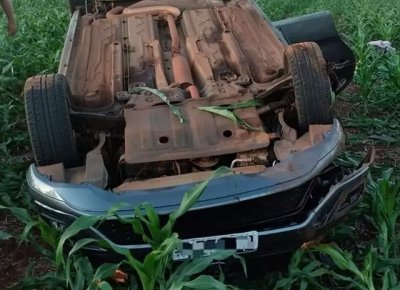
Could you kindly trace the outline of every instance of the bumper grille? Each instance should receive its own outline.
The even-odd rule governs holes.
[[[310,202],[315,199],[315,179],[296,188],[286,191],[279,192],[274,194],[232,204],[192,211],[189,212],[178,221],[174,229],[183,239],[188,238],[207,236],[226,234],[237,232],[253,230],[262,230],[268,228],[272,228],[281,225],[290,225],[303,221],[307,215],[302,211],[310,206]],[[98,225],[97,228],[100,232],[113,242],[122,245],[139,244],[144,243],[139,235],[134,234],[132,227],[128,224],[122,224],[117,220],[107,220]],[[167,220],[168,216],[160,216],[161,224]]]

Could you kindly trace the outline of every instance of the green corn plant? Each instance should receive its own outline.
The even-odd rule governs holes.
[[[373,190],[370,193],[372,197],[371,209],[374,217],[375,225],[377,229],[381,230],[383,226],[387,228],[388,234],[388,239],[392,241],[396,239],[396,227],[400,214],[400,202],[399,198],[400,190],[400,182],[393,182],[390,180],[394,169],[390,169],[382,173],[383,178],[371,184]]]
[[[319,245],[314,247],[314,250],[326,255],[330,257],[330,258],[338,268],[339,270],[344,271],[344,273],[337,273],[334,271],[330,271],[329,274],[334,280],[341,282],[346,282],[346,289],[353,289],[372,290],[376,289],[374,285],[373,278],[374,271],[376,262],[376,250],[372,248],[365,257],[363,267],[361,270],[355,263],[351,254],[337,247],[330,245]],[[351,273],[352,277],[347,274],[346,272]]]
[[[388,79],[390,85],[389,89],[393,89],[396,93],[397,92],[396,96],[398,97],[399,96],[400,88],[400,54],[398,53],[394,53],[394,52],[389,54],[384,63],[382,67],[382,71],[385,73]],[[391,100],[394,102],[397,100]]]
[[[282,275],[275,285],[274,289],[283,289],[288,290],[296,288],[303,290],[313,288],[317,288],[321,289],[324,288],[320,281],[319,281],[321,277],[329,273],[329,271],[323,267],[324,265],[319,261],[315,259],[311,259],[310,252],[302,249],[300,249],[293,254],[292,258],[288,267],[288,271],[286,275]]]
[[[246,274],[246,266],[243,258],[235,255],[234,251],[219,251],[210,256],[183,262],[178,265],[173,264],[172,257],[173,252],[180,246],[182,242],[173,230],[176,221],[194,205],[205,189],[210,179],[217,178],[230,172],[228,168],[222,167],[214,172],[211,177],[186,192],[179,207],[169,215],[168,221],[162,226],[158,215],[150,204],[139,205],[134,211],[135,219],[127,219],[117,215],[118,206],[112,208],[106,216],[83,216],[74,221],[55,242],[52,239],[49,243],[55,248],[55,264],[57,268],[57,272],[38,278],[28,276],[18,285],[19,289],[27,289],[36,283],[41,286],[48,285],[73,289],[110,289],[111,286],[105,279],[111,276],[113,272],[123,264],[129,266],[139,277],[140,286],[145,290],[163,289],[228,289],[225,284],[211,276],[201,274],[216,260],[224,260],[231,257],[236,258],[241,262]],[[135,258],[129,250],[112,243],[89,238],[83,239],[73,242],[72,239],[80,232],[94,226],[103,220],[112,216],[116,216],[122,223],[130,223],[135,233],[142,236],[143,241],[151,245],[152,251],[141,261]],[[119,264],[105,264],[99,267],[96,272],[86,257],[82,256],[81,251],[84,247],[95,243],[121,255],[123,259]],[[26,218],[26,233],[30,232],[33,227],[41,225],[37,221],[33,222]],[[65,254],[66,245],[70,245],[69,253]]]
[[[149,204],[145,204],[135,209],[136,217],[133,221],[128,221],[118,217],[125,223],[130,222],[135,233],[141,235],[144,241],[150,244],[152,248],[152,252],[146,256],[143,263],[134,258],[129,250],[110,243],[107,244],[111,249],[127,258],[123,261],[134,269],[139,277],[141,285],[144,290],[163,289],[183,289],[184,287],[195,289],[226,289],[223,283],[209,276],[200,276],[190,281],[191,277],[200,273],[210,266],[214,260],[222,260],[227,258],[233,256],[241,260],[242,264],[245,266],[243,259],[237,256],[231,251],[225,251],[216,253],[212,256],[184,263],[175,269],[172,266],[172,253],[181,243],[177,234],[173,232],[173,228],[177,220],[189,210],[199,198],[206,187],[210,179],[208,179],[186,192],[180,205],[177,209],[170,214],[168,220],[164,226],[161,226],[160,220],[154,209]],[[220,168],[209,178],[216,178],[231,171],[226,168]],[[144,210],[145,214],[141,214]]]
[[[370,185],[369,191],[372,198],[371,211],[374,218],[374,223],[379,233],[377,239],[377,243],[379,250],[380,271],[384,273],[382,280],[382,289],[393,289],[393,287],[399,287],[396,277],[400,274],[399,240],[400,241],[397,229],[400,215],[400,182],[398,181],[392,180],[393,169],[388,169],[382,173],[381,178],[376,182],[371,182]]]
[[[357,65],[355,75],[355,80],[360,87],[360,95],[363,106],[364,114],[368,114],[368,105],[371,103],[374,92],[375,79],[377,70],[379,65],[381,61],[381,54],[373,48],[367,46],[368,40],[365,33],[362,28],[362,24],[360,23],[359,29],[355,39],[354,46],[354,50],[356,54],[357,60]]]
[[[378,232],[377,238],[373,241],[369,251],[365,255],[363,261],[356,261],[351,254],[336,247],[329,245],[320,245],[314,248],[314,250],[329,256],[338,268],[342,271],[349,273],[353,276],[353,280],[349,281],[349,276],[342,273],[339,274],[333,271],[328,273],[333,279],[343,282],[351,282],[347,287],[358,289],[399,289],[400,285],[397,279],[399,272],[400,260],[398,256],[399,246],[399,237],[396,231],[400,213],[400,182],[391,181],[391,176],[394,169],[390,169],[382,172],[381,178],[376,182],[370,178],[368,185],[368,191],[371,196],[369,214]]]

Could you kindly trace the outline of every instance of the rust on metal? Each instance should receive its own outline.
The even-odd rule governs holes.
[[[182,184],[191,183],[196,183],[201,182],[205,180],[210,177],[210,172],[204,171],[200,172],[197,172],[181,175],[163,177],[150,179],[151,180],[137,181],[127,181],[123,183],[119,186],[113,189],[114,192],[122,194],[131,190],[144,189],[142,190],[150,189],[163,188],[175,186]],[[232,174],[254,174],[262,172],[266,170],[265,166],[257,165],[252,166],[237,168],[232,168]]]
[[[96,19],[90,15],[79,16],[66,75],[71,86],[72,102],[75,106],[98,108],[109,106],[119,91],[127,91],[130,84],[141,84],[159,89],[166,89],[177,85],[185,89],[192,98],[220,96],[227,97],[238,96],[242,91],[263,92],[265,96],[288,83],[280,74],[283,68],[282,45],[272,30],[252,6],[246,5],[247,1],[233,1],[226,3],[216,0],[181,0],[177,1],[167,0],[145,0],[127,7],[114,7],[105,18]]]
[[[129,7],[125,9],[124,10],[122,14],[125,17],[133,16],[138,15],[150,15],[155,16],[172,15],[176,18],[177,17],[181,14],[181,11],[177,8],[173,6],[150,6],[148,7],[139,7],[131,8]]]
[[[125,8],[122,6],[117,6],[115,7],[109,11],[108,12],[107,11],[106,18],[110,20],[114,18],[118,18],[117,17],[121,16],[121,15]]]
[[[168,24],[169,30],[170,31],[172,50],[171,48],[172,60],[172,66],[174,78],[176,83],[184,89],[188,89],[192,98],[196,99],[200,98],[199,92],[194,84],[192,74],[186,57],[181,54],[180,45],[180,40],[178,31],[174,17],[170,14],[166,14],[165,18]]]
[[[266,147],[269,143],[269,134],[262,131],[262,125],[254,107],[236,110],[237,114],[250,125],[260,130],[248,130],[239,126],[231,120],[211,113],[198,110],[197,107],[216,106],[249,100],[251,95],[238,98],[211,98],[189,99],[178,106],[185,120],[184,124],[180,122],[167,106],[156,106],[140,109],[132,109],[124,111],[126,123],[125,139],[130,141],[125,143],[125,162],[130,163],[139,163],[154,162],[164,160],[174,160],[200,158],[206,156],[215,156],[227,154],[234,152],[252,150]]]

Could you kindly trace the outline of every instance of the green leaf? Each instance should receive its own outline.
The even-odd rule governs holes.
[[[275,285],[273,289],[275,290],[276,289],[282,289],[280,288],[290,289],[290,287],[292,283],[291,284],[291,279],[287,278],[282,278],[278,280]]]
[[[122,261],[126,263],[135,270],[139,277],[142,283],[142,285],[147,284],[150,279],[149,275],[145,270],[143,264],[133,257],[129,249],[121,247],[111,242],[107,241],[99,241],[98,244],[102,247],[106,248],[110,248],[115,252],[126,257],[126,260]]]
[[[153,244],[153,247],[158,247],[162,242],[162,238],[160,221],[158,215],[155,210],[151,205],[146,203],[143,206],[146,212],[146,215],[148,218],[149,223],[147,225],[148,230],[150,231]]]
[[[237,124],[238,124],[238,121],[234,113],[230,111],[230,110],[223,107],[209,106],[207,107],[198,107],[199,110],[219,115],[228,119],[232,121]]]
[[[130,207],[132,205],[126,202],[119,202],[117,203],[116,203],[108,209],[106,217],[107,216],[112,216],[117,215],[117,212],[122,208],[126,207]],[[121,219],[123,219],[122,216]]]
[[[339,249],[336,249],[331,246],[327,245],[320,245],[315,247],[317,250],[328,255],[338,267],[342,270],[348,270],[354,273],[359,278],[363,281],[363,275],[358,268],[351,259],[349,259],[346,257],[344,252]]]
[[[0,240],[8,240],[13,237],[12,235],[6,232],[2,231],[0,231]]]
[[[103,218],[102,217],[92,216],[81,216],[70,225],[65,231],[62,235],[58,243],[56,251],[56,264],[59,268],[60,265],[65,263],[63,255],[64,246],[66,241],[77,234],[81,231],[89,228],[93,226],[99,221]]]
[[[202,275],[191,281],[182,283],[182,286],[185,287],[193,289],[209,289],[226,290],[227,286],[223,283],[210,276]]]
[[[6,65],[2,68],[2,75],[3,75],[12,70],[13,64],[12,60],[11,62]]]
[[[320,262],[316,260],[312,261],[303,268],[303,272],[307,273],[308,276],[308,273],[312,271],[316,268],[320,268],[322,266]]]
[[[200,273],[207,269],[212,263],[213,263],[214,259],[210,257],[206,257],[204,258],[195,259],[190,263],[188,264],[181,270],[182,274],[181,272],[182,277],[189,277]],[[230,256],[232,255],[231,253]]]
[[[318,269],[314,271],[307,273],[307,276],[315,278],[318,277],[322,276],[329,273],[326,269],[321,268],[319,269]]]
[[[239,260],[242,266],[245,276],[246,277],[248,277],[247,268],[246,262],[244,257],[241,256],[236,254],[233,254],[233,257]]]
[[[225,167],[221,167],[212,173],[212,174],[208,179],[201,183],[196,185],[185,193],[182,201],[178,209],[172,213],[171,213],[170,217],[175,220],[186,213],[197,201],[207,186],[210,180],[221,177],[222,176],[232,172],[229,168]]]
[[[143,91],[146,91],[151,93],[157,96],[166,103],[169,107],[172,113],[177,116],[181,124],[182,123],[184,122],[184,119],[180,111],[179,107],[176,106],[171,104],[168,98],[164,93],[159,90],[147,87],[133,87],[135,88],[131,88],[129,91],[130,94],[139,93]]]
[[[71,269],[73,264],[74,259],[72,258],[68,258],[66,262],[63,271],[64,269],[66,281],[66,287],[68,287],[68,285],[73,285],[74,283],[73,278],[74,278],[72,273],[75,271]]]
[[[388,275],[390,270],[389,269],[385,269],[384,274],[382,278],[382,285],[381,290],[387,290],[391,289],[389,287],[389,275]]]
[[[218,251],[211,255],[206,257],[195,259],[191,261],[187,261],[178,266],[167,282],[167,285],[172,285],[175,281],[175,283],[182,282],[187,278],[200,273],[207,269],[215,260],[221,261],[233,256],[235,252],[234,250],[222,250]]]
[[[143,225],[141,221],[137,218],[133,219],[135,220],[130,221],[130,223],[132,226],[134,233],[139,235],[143,235],[145,234],[144,231]]]
[[[172,285],[168,288],[165,289],[172,290],[182,290],[183,288],[183,286],[181,282],[174,281]]]
[[[241,102],[234,104],[233,104],[226,106],[217,106],[217,108],[232,110],[244,108],[254,107],[258,107],[263,105],[263,102],[262,102],[258,100],[251,99],[251,100]]]
[[[52,247],[53,250],[55,250],[60,236],[61,235],[57,229],[46,222],[43,219],[39,218],[39,222],[38,227],[40,231],[40,236],[43,241]]]
[[[139,205],[135,210],[135,215],[136,221],[132,223],[133,230],[137,233],[141,233],[143,241],[147,242],[151,245],[153,249],[159,247],[162,242],[162,237],[160,227],[160,222],[157,214],[153,208],[149,204],[145,204]],[[150,232],[151,238],[147,235],[143,228],[143,223],[147,228],[148,232]],[[142,207],[144,208],[147,215],[145,217],[142,212]]]
[[[387,169],[382,171],[381,174],[381,179],[387,180],[391,180],[390,179],[394,171],[394,169],[393,168],[389,168]]]
[[[71,289],[75,289],[77,290],[84,289],[85,285],[89,284],[90,280],[93,275],[93,270],[92,266],[87,257],[78,257],[78,258],[74,260],[73,264],[75,269],[76,276],[75,277],[74,283],[71,283]]]
[[[302,280],[300,286],[300,290],[304,290],[308,289],[308,282],[306,280]]]
[[[25,227],[23,231],[20,236],[19,246],[21,243],[27,240],[27,237],[30,232],[31,232],[32,228],[39,224],[39,222],[37,221],[30,221]]]
[[[14,207],[7,207],[0,205],[0,210],[8,210],[17,218],[22,222],[25,224],[27,224],[33,220],[33,219],[26,209],[22,208]]]
[[[15,285],[13,289],[64,289],[65,287],[65,282],[66,284],[65,278],[60,275],[59,273],[55,273],[51,272],[44,275],[40,277],[36,277],[28,276],[25,277]]]
[[[97,285],[97,289],[106,290],[113,290],[112,286],[107,282],[105,281],[103,281],[98,284]]]
[[[148,217],[151,224],[156,228],[160,228],[160,221],[158,216],[155,210],[149,203],[146,203],[142,206],[145,208],[147,217]]]
[[[261,129],[253,127],[233,112],[226,108],[222,107],[212,106],[208,106],[210,107],[197,107],[199,110],[215,114],[226,118],[232,121],[236,124],[247,129],[257,131],[262,131]]]
[[[104,264],[102,264],[96,271],[93,278],[92,283],[94,283],[100,280],[103,280],[110,277],[114,274],[116,270],[120,268],[121,264],[121,263],[116,264],[106,263]]]
[[[76,242],[75,243],[73,247],[70,251],[68,255],[69,257],[73,255],[75,252],[79,251],[79,250],[87,245],[98,241],[98,240],[91,238],[84,238],[86,239],[82,239]]]

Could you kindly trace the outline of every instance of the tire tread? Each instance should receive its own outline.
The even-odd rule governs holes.
[[[70,120],[68,100],[69,92],[67,81],[64,76],[56,74],[50,74],[46,75],[35,76],[27,80],[24,89],[26,118],[33,151],[37,165],[48,165],[63,162],[66,167],[72,166],[76,163],[77,155],[76,144]]]

